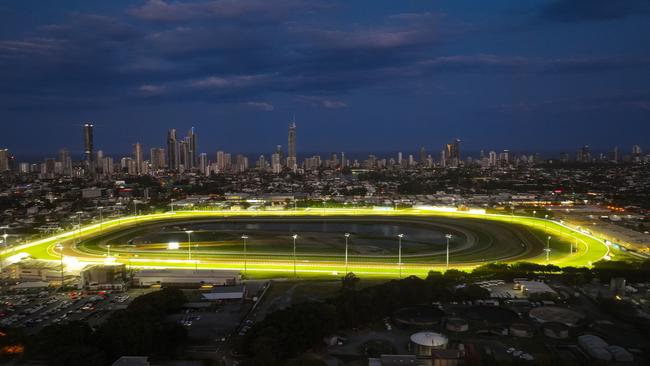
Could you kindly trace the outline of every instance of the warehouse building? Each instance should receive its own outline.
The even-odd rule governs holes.
[[[230,286],[238,284],[241,278],[239,271],[203,270],[175,269],[163,269],[159,270],[142,270],[136,273],[133,278],[133,285],[141,287],[159,286],[164,287],[173,287],[196,288],[207,285],[218,286]]]

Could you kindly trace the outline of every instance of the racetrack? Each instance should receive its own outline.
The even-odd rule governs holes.
[[[20,253],[47,260],[63,260],[67,263],[121,262],[136,267],[170,268],[235,269],[262,276],[266,273],[280,273],[306,275],[340,274],[347,270],[355,273],[387,277],[425,274],[430,270],[445,270],[446,246],[444,234],[450,233],[454,236],[450,242],[450,268],[470,269],[482,263],[498,261],[508,262],[523,261],[546,263],[546,238],[551,235],[549,263],[565,266],[588,266],[608,255],[609,249],[602,240],[549,220],[526,217],[418,210],[380,211],[369,209],[325,209],[290,211],[189,211],[148,215],[105,221],[14,248],[14,252],[3,254],[10,256]],[[397,232],[404,232],[401,264],[398,264],[398,245]],[[351,232],[348,261],[346,267],[344,232]],[[191,229],[195,238],[190,248],[183,229]],[[240,235],[244,233],[249,236],[245,256]],[[167,249],[170,239],[179,242],[179,249]],[[291,233],[298,233],[294,258]],[[578,248],[577,253],[570,253],[571,243]]]

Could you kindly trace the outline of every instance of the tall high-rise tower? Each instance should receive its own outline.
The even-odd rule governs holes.
[[[289,126],[288,133],[288,150],[287,163],[287,167],[295,171],[297,168],[296,144],[296,128],[295,117],[294,120]]]
[[[144,154],[143,149],[141,143],[135,143],[133,147],[133,151],[135,164],[135,168],[136,174],[141,175],[144,171]]]
[[[167,137],[167,152],[168,156],[167,160],[169,169],[172,170],[177,170],[179,167],[179,154],[178,143],[175,129],[169,129]]]
[[[185,163],[187,169],[194,169],[198,163],[197,152],[197,136],[193,126],[188,132],[186,139],[188,146],[188,152],[189,156],[187,160],[189,160]]]
[[[84,124],[84,160],[90,173],[94,171],[94,166],[93,162],[94,158],[93,150],[94,150],[94,141],[93,131],[94,125],[88,122]]]

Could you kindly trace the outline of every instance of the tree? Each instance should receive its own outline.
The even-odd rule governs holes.
[[[341,290],[344,291],[352,291],[356,289],[356,285],[360,282],[360,278],[357,277],[354,273],[350,272],[343,277],[342,278],[342,285]]]

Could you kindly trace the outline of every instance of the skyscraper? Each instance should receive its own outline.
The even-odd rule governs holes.
[[[200,172],[204,175],[208,175],[210,174],[208,161],[207,154],[202,152],[199,156],[198,167]]]
[[[159,170],[165,167],[165,152],[164,148],[151,148],[150,151],[150,161],[152,170]]]
[[[295,120],[289,125],[288,136],[288,146],[287,167],[294,171],[297,169],[296,142],[296,127]]]
[[[94,166],[93,162],[94,158],[93,152],[94,148],[94,140],[93,131],[94,125],[91,123],[84,123],[84,159],[89,173],[94,172]]]
[[[0,149],[0,172],[8,171],[9,169],[9,151],[6,149]]]
[[[139,142],[134,144],[133,149],[135,168],[135,173],[138,175],[143,174],[144,168],[144,158],[142,146]]]
[[[179,167],[179,154],[178,143],[175,129],[171,129],[168,131],[167,142],[167,152],[168,156],[167,158],[168,166],[170,170],[177,170]]]
[[[198,162],[197,155],[197,136],[193,126],[188,132],[186,139],[188,146],[188,156],[189,154],[188,160],[186,163],[186,168],[191,170],[196,166]]]
[[[272,154],[271,159],[271,165],[273,173],[276,174],[280,173],[282,169],[281,160],[280,154],[276,152],[277,153]]]
[[[451,143],[445,145],[444,155],[445,159],[446,166],[452,166],[454,167],[460,164],[462,160],[461,155],[461,151],[460,146],[461,140],[457,138]]]
[[[72,173],[72,160],[69,151],[64,148],[59,150],[59,160],[58,160],[61,164],[61,173],[65,176],[70,176]]]
[[[188,170],[191,163],[190,161],[191,159],[189,148],[189,140],[185,139],[178,142],[178,156],[179,154],[178,166],[179,170]]]
[[[419,163],[421,166],[425,166],[427,163],[427,156],[426,151],[424,147],[421,147],[419,151]]]

